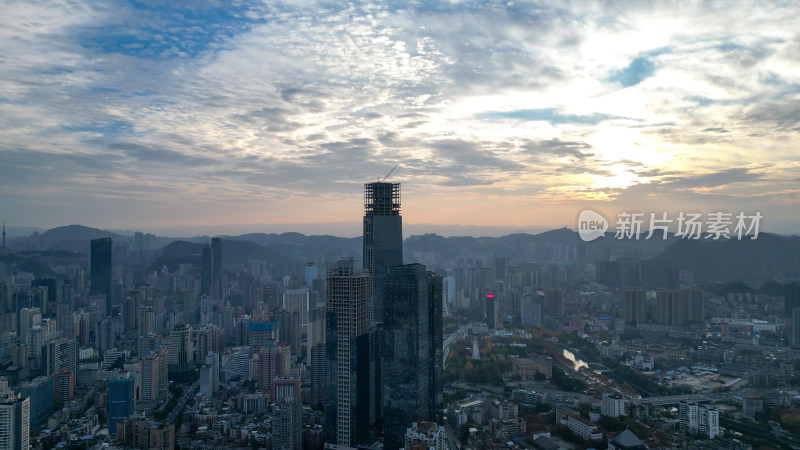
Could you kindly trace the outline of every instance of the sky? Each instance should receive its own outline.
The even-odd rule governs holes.
[[[800,235],[800,6],[797,2],[485,1],[402,2],[280,1],[16,1],[0,0],[0,218],[10,224],[44,228],[75,223],[113,229],[211,228],[232,224],[276,227],[320,223],[358,223],[363,212],[363,184],[381,178],[397,165],[389,180],[401,183],[404,223],[429,224],[438,231],[449,225],[529,229],[575,227],[580,211],[589,207],[611,218],[622,212],[761,212],[763,230]]]

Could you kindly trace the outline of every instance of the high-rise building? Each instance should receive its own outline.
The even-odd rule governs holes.
[[[719,428],[719,411],[711,406],[705,405],[699,405],[695,403],[689,403],[683,400],[679,405],[679,409],[681,430],[691,435],[702,434],[710,439],[714,438],[720,433]]]
[[[297,312],[301,315],[302,324],[306,324],[308,322],[309,302],[310,297],[308,288],[303,288],[299,289],[289,289],[283,293],[283,299],[282,308],[291,313],[293,312]]]
[[[250,356],[249,354],[250,348],[245,346],[246,347],[238,347],[233,350],[230,356],[230,361],[228,366],[229,370],[236,374],[241,379],[245,379],[249,377],[249,366]]]
[[[307,337],[306,344],[306,364],[312,363],[312,357],[311,352],[315,345],[325,342],[325,322],[326,308],[324,307],[315,308],[309,311],[308,322],[306,329],[306,333]]]
[[[137,336],[144,336],[149,333],[153,333],[156,331],[155,322],[155,311],[154,306],[139,306],[137,314]]]
[[[212,262],[212,297],[215,299],[221,299],[223,287],[222,282],[222,253],[221,238],[216,237],[211,240]]]
[[[415,422],[441,417],[441,368],[442,364],[441,347],[441,324],[442,282],[440,275],[426,271],[425,266],[418,264],[409,264],[389,268],[385,286],[385,297],[383,327],[385,338],[383,357],[384,447],[393,450],[403,447],[406,430]]]
[[[220,362],[219,354],[213,352],[209,352],[204,359],[205,363],[201,368],[200,375],[200,391],[206,400],[213,398],[219,391],[219,384]]]
[[[20,341],[26,343],[28,340],[28,332],[35,326],[41,325],[42,321],[42,317],[40,308],[22,308],[19,310],[18,317],[19,323],[17,329]]]
[[[29,330],[28,331],[27,336],[28,338],[26,343],[28,348],[28,364],[30,368],[40,369],[42,361],[43,347],[45,342],[44,337],[45,333],[45,328],[41,325],[36,325]]]
[[[452,307],[453,309],[455,299],[456,289],[456,280],[455,276],[448,276],[443,278],[443,295],[445,304],[448,312]]]
[[[75,380],[76,380],[75,373],[65,370],[61,370],[53,375],[55,400],[55,407],[59,408],[68,402],[73,398],[74,394]]]
[[[485,303],[486,309],[486,319],[487,325],[490,330],[493,330],[497,328],[498,310],[498,306],[496,297],[494,293],[490,293],[486,295]]]
[[[315,425],[305,424],[303,428],[303,448],[309,450],[324,450],[324,428],[318,424]]]
[[[206,245],[201,252],[201,262],[200,285],[200,295],[211,295],[213,279],[213,254],[210,246]]]
[[[560,317],[564,315],[564,291],[560,289],[547,289],[545,292],[545,311],[548,316],[555,317]]]
[[[53,413],[55,405],[55,395],[53,378],[48,376],[39,376],[33,380],[23,384],[18,387],[18,391],[22,397],[26,397],[30,399],[30,427],[37,430],[45,423],[47,418]]]
[[[246,345],[257,348],[259,348],[274,344],[279,338],[279,324],[276,322],[269,323],[257,322],[246,322],[247,332],[247,341]]]
[[[257,380],[264,391],[271,394],[274,381],[276,377],[282,377],[290,375],[291,357],[291,353],[288,346],[277,346],[273,344],[269,344],[256,350],[251,357],[249,363],[249,378]]]
[[[138,337],[137,348],[138,349],[137,354],[141,356],[142,355],[146,354],[147,351],[155,349],[159,345],[160,341],[160,336],[152,332]]]
[[[384,282],[388,268],[403,264],[402,241],[402,218],[400,214],[400,183],[379,182],[365,183],[365,211],[363,219],[363,266],[372,277],[373,309],[374,321],[378,322],[383,320]]]
[[[313,282],[317,277],[317,270],[316,266],[314,262],[308,262],[305,268],[305,272],[304,273],[306,285],[308,288],[312,288]]]
[[[78,351],[75,338],[60,338],[48,342],[46,346],[46,374],[51,375],[62,370],[66,370],[77,375],[77,367]]]
[[[91,239],[91,248],[90,252],[91,256],[91,287],[92,293],[101,294],[105,296],[105,314],[110,316],[112,311],[111,304],[112,264],[112,241],[109,236],[108,238]]]
[[[719,423],[719,411],[711,406],[704,406],[699,409],[699,433],[711,439],[713,439],[720,434]]]
[[[705,304],[703,291],[699,289],[681,289],[680,291],[683,299],[686,310],[686,322],[695,323],[703,322],[705,318]]]
[[[309,361],[311,365],[311,405],[314,407],[324,406],[325,395],[326,365],[325,343],[321,342],[311,346],[311,355]]]
[[[275,313],[274,317],[278,324],[278,334],[279,340],[284,342],[290,346],[292,354],[298,355],[300,351],[301,342],[302,322],[300,314],[296,311],[290,312],[284,309],[281,309]]]
[[[542,320],[544,311],[543,302],[543,298],[538,295],[532,295],[526,294],[521,297],[520,302],[520,323],[524,326],[540,327],[544,321]]]
[[[30,450],[30,430],[31,426],[30,409],[30,398],[21,398],[8,389],[7,380],[5,380],[5,389],[0,394],[0,448],[5,449],[13,449]]]
[[[200,367],[199,388],[199,392],[204,398],[204,400],[209,400],[214,397],[213,386],[213,379],[212,366],[208,365],[203,365]]]
[[[299,401],[301,400],[301,385],[302,381],[300,377],[282,376],[284,377],[276,377],[273,382],[271,394],[271,400],[277,404],[287,397],[292,397]]]
[[[199,362],[203,362],[208,354],[210,352],[221,353],[224,349],[224,340],[223,331],[215,325],[207,325],[193,331],[193,335],[195,339],[195,360]]]
[[[116,435],[116,428],[117,420],[131,416],[134,412],[135,408],[135,398],[134,379],[129,372],[119,372],[109,379],[108,396],[108,424],[109,434],[113,436]]]
[[[303,448],[302,443],[302,423],[301,404],[297,399],[289,397],[277,403],[275,418],[273,425],[273,443],[272,448],[276,450],[293,450]]]
[[[796,347],[800,347],[800,307],[797,307],[792,310],[792,346]]]
[[[168,373],[167,350],[159,347],[146,351],[141,358],[142,376],[140,391],[140,400],[143,402],[152,402],[157,401],[165,395],[168,387]]]
[[[683,289],[681,290],[658,290],[656,293],[656,319],[659,324],[666,325],[682,326],[692,322],[700,322],[704,320],[704,300],[702,291],[698,289]]]
[[[191,371],[194,367],[194,353],[192,335],[192,326],[185,324],[178,324],[172,330],[169,335],[170,341],[168,347],[169,373],[175,372],[178,373]]]
[[[312,281],[311,291],[315,294],[314,305],[315,307],[324,305],[327,303],[326,296],[327,290],[325,277],[318,277]]]
[[[623,288],[623,298],[624,320],[626,324],[633,325],[646,323],[647,317],[647,306],[645,292],[643,288]]]
[[[332,263],[327,270],[326,366],[325,425],[326,442],[333,445],[352,447],[368,443],[371,407],[370,402],[370,381],[374,379],[374,374],[370,375],[369,341],[372,312],[371,296],[372,278],[367,271],[356,271],[353,260]]]
[[[429,361],[429,385],[431,389],[429,393],[429,419],[443,424],[443,369],[444,365],[443,354],[443,280],[441,275],[427,271],[426,276],[428,284],[428,302],[429,326],[428,331],[431,337],[432,346]]]
[[[12,301],[12,292],[11,285],[2,281],[5,279],[4,274],[4,264],[0,262],[0,311],[8,313],[11,312],[16,311],[16,308]]]
[[[688,431],[697,430],[699,425],[698,416],[699,409],[697,404],[684,401],[679,403],[679,413],[681,430]]]
[[[786,317],[791,317],[793,312],[794,308],[800,307],[800,283],[795,282],[784,285],[784,301],[785,311]]]
[[[136,296],[128,295],[121,300],[121,311],[123,326],[125,333],[130,336],[136,335],[137,329],[136,331],[137,326],[136,322],[138,318],[138,304]]]
[[[602,397],[601,408],[601,414],[604,416],[617,418],[615,417],[625,416],[625,399],[620,394],[604,393]]]
[[[675,325],[680,326],[686,324],[686,309],[682,298],[679,291],[669,290],[659,290],[656,294],[657,319],[660,324],[667,325]]]
[[[37,296],[36,294],[33,306],[42,308],[42,311],[48,313],[46,314],[51,315],[57,299],[57,280],[54,278],[36,278],[31,281],[31,287],[35,293],[41,293]],[[37,288],[47,288],[45,289],[35,289]]]

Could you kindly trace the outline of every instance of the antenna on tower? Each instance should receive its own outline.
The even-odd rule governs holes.
[[[397,164],[381,179],[382,178],[378,178],[378,181],[384,181],[388,179],[389,177],[395,170],[398,166]]]

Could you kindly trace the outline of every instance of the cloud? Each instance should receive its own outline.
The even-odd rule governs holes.
[[[538,158],[544,155],[565,156],[570,156],[574,158],[581,159],[589,158],[595,156],[591,151],[591,145],[585,142],[579,141],[563,141],[559,139],[550,139],[534,142],[530,142],[523,145],[523,148],[532,155]]]
[[[524,168],[521,164],[498,157],[492,150],[482,148],[480,143],[471,142],[455,139],[451,139],[432,142],[428,145],[433,149],[434,154],[431,159],[435,161],[440,158],[448,160],[456,167],[471,168],[475,167],[480,168],[492,168],[507,171],[518,170]]]
[[[421,3],[358,1],[345,3],[304,1],[169,4],[115,0],[107,5],[78,0],[71,2],[7,2],[0,23],[0,193],[24,195],[20,216],[43,219],[56,191],[65,205],[52,214],[85,216],[94,197],[125,199],[126,193],[141,193],[162,203],[201,210],[210,202],[266,206],[260,214],[229,210],[263,223],[271,207],[301,217],[322,210],[343,221],[359,207],[360,184],[385,174],[395,163],[405,190],[443,199],[432,212],[445,221],[448,208],[464,208],[461,217],[479,217],[468,212],[481,202],[456,206],[449,198],[491,199],[512,222],[559,216],[550,210],[510,207],[524,195],[550,205],[585,201],[645,203],[653,197],[746,202],[750,197],[778,210],[799,187],[797,168],[787,163],[798,159],[800,65],[796,57],[800,39],[800,6],[778,2],[675,5],[634,2],[453,2]],[[135,203],[140,216],[152,205],[144,200]]]
[[[734,183],[750,182],[762,179],[761,175],[745,168],[734,168],[707,174],[694,176],[686,176],[680,177],[676,176],[666,178],[664,184],[669,188],[675,188],[679,189],[686,188],[717,187],[727,185]]]

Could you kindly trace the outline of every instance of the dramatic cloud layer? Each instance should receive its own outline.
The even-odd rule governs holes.
[[[349,221],[361,216],[362,183],[381,177],[398,163],[393,179],[403,183],[404,217],[411,223],[573,226],[580,208],[591,205],[612,216],[622,210],[762,211],[765,226],[779,232],[800,232],[800,34],[800,7],[793,2],[562,2],[317,2],[313,1],[223,2],[97,2],[49,1],[1,2],[0,33],[0,215],[13,223],[46,226],[77,222],[112,227]]]

